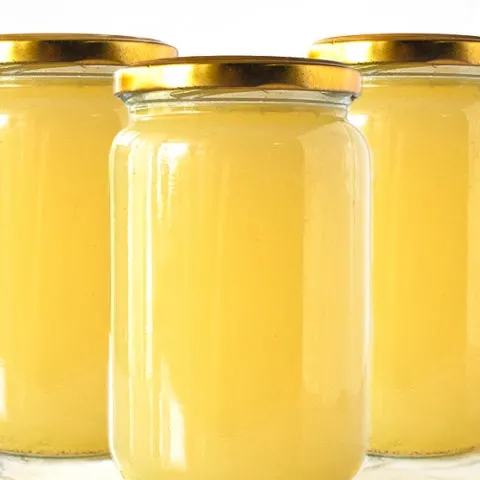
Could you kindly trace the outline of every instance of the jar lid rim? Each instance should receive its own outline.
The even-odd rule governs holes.
[[[115,94],[164,90],[215,88],[253,88],[263,90],[281,89],[294,90],[311,90],[341,92],[349,93],[355,96],[359,94],[361,89],[361,74],[352,68],[339,62],[290,57],[230,56],[206,56],[204,57],[182,57],[160,60],[118,70],[115,76]]]
[[[316,42],[311,46],[308,56],[311,58],[338,61],[357,67],[373,65],[398,64],[466,65],[472,66],[480,64],[480,37],[464,35],[444,34],[397,33],[387,34],[365,34],[325,38]]]
[[[50,64],[54,63],[63,64],[96,65],[114,65],[125,66],[164,57],[173,57],[177,55],[177,50],[172,46],[158,40],[148,38],[114,35],[91,34],[53,33],[31,33],[29,34],[6,34],[0,35],[0,65],[17,64]]]

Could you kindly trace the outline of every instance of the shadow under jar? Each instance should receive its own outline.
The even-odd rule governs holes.
[[[343,61],[361,70],[364,80],[362,97],[352,108],[349,119],[364,133],[372,152],[373,193],[373,270],[372,274],[374,330],[372,381],[372,436],[370,451],[378,454],[404,456],[441,456],[472,450],[480,444],[480,38],[445,35],[407,35],[392,34],[343,37],[322,40],[312,47],[310,55],[317,58]]]
[[[120,71],[116,78],[116,91],[129,107],[130,125],[115,138],[111,159],[113,298],[111,405],[111,451],[127,480],[183,479],[258,480],[316,479],[351,480],[362,464],[367,442],[366,380],[369,282],[369,175],[368,152],[362,136],[345,119],[351,100],[359,93],[360,77],[357,71],[338,64],[300,59],[249,57],[186,58]]]
[[[39,35],[0,35],[0,452],[32,456],[84,456],[107,453],[107,379],[110,294],[108,173],[108,152],[114,136],[126,121],[124,107],[112,94],[113,73],[118,67],[144,60],[175,55],[175,49],[154,40],[96,35]]]

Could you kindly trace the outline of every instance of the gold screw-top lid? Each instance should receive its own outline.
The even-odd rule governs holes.
[[[361,76],[356,70],[340,63],[299,58],[241,56],[229,56],[227,57],[181,57],[119,70],[115,76],[115,90],[117,94],[163,90],[211,88],[229,88],[270,90],[275,89],[333,91],[349,93],[356,97],[361,89]]]
[[[351,65],[358,66],[419,63],[441,65],[480,65],[480,37],[442,34],[369,34],[363,35],[336,37],[323,39],[312,45],[308,56],[312,58],[342,62]]]
[[[60,63],[65,64],[69,63],[91,65],[129,65],[153,60],[164,57],[174,57],[178,54],[175,48],[158,40],[123,36],[117,36],[90,34],[9,34],[0,36],[0,64],[41,64]]]

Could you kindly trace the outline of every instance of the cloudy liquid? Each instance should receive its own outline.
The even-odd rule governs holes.
[[[350,480],[362,464],[367,436],[366,395],[366,366],[368,169],[365,146],[357,132],[343,122],[335,108],[283,105],[215,104],[208,106],[150,109],[138,114],[133,125],[116,138],[112,161],[114,276],[113,310],[112,443],[114,455],[127,480],[268,479],[309,479]]]
[[[3,79],[0,87],[0,451],[34,455],[61,456],[88,455],[107,452],[107,377],[109,316],[109,217],[108,194],[108,152],[113,137],[121,127],[122,105],[111,93],[111,79],[78,78]]]
[[[413,456],[445,455],[470,450],[480,443],[480,90],[478,80],[425,77],[390,77],[367,79],[362,97],[352,105],[351,120],[361,128],[371,148],[373,173],[373,307],[374,329],[372,385],[372,429],[371,452],[388,455]]]

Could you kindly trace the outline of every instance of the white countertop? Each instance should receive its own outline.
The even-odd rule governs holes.
[[[433,459],[402,459],[379,457],[370,457],[367,462],[366,467],[355,478],[355,480],[480,480],[480,453],[476,453],[461,456],[437,458]]]
[[[355,480],[480,480],[480,451],[479,453],[456,457],[447,457],[436,459],[403,459],[372,457],[367,460],[365,468],[358,474]],[[0,480],[123,480],[110,459],[60,460],[51,460],[29,459],[24,457],[0,456]]]

